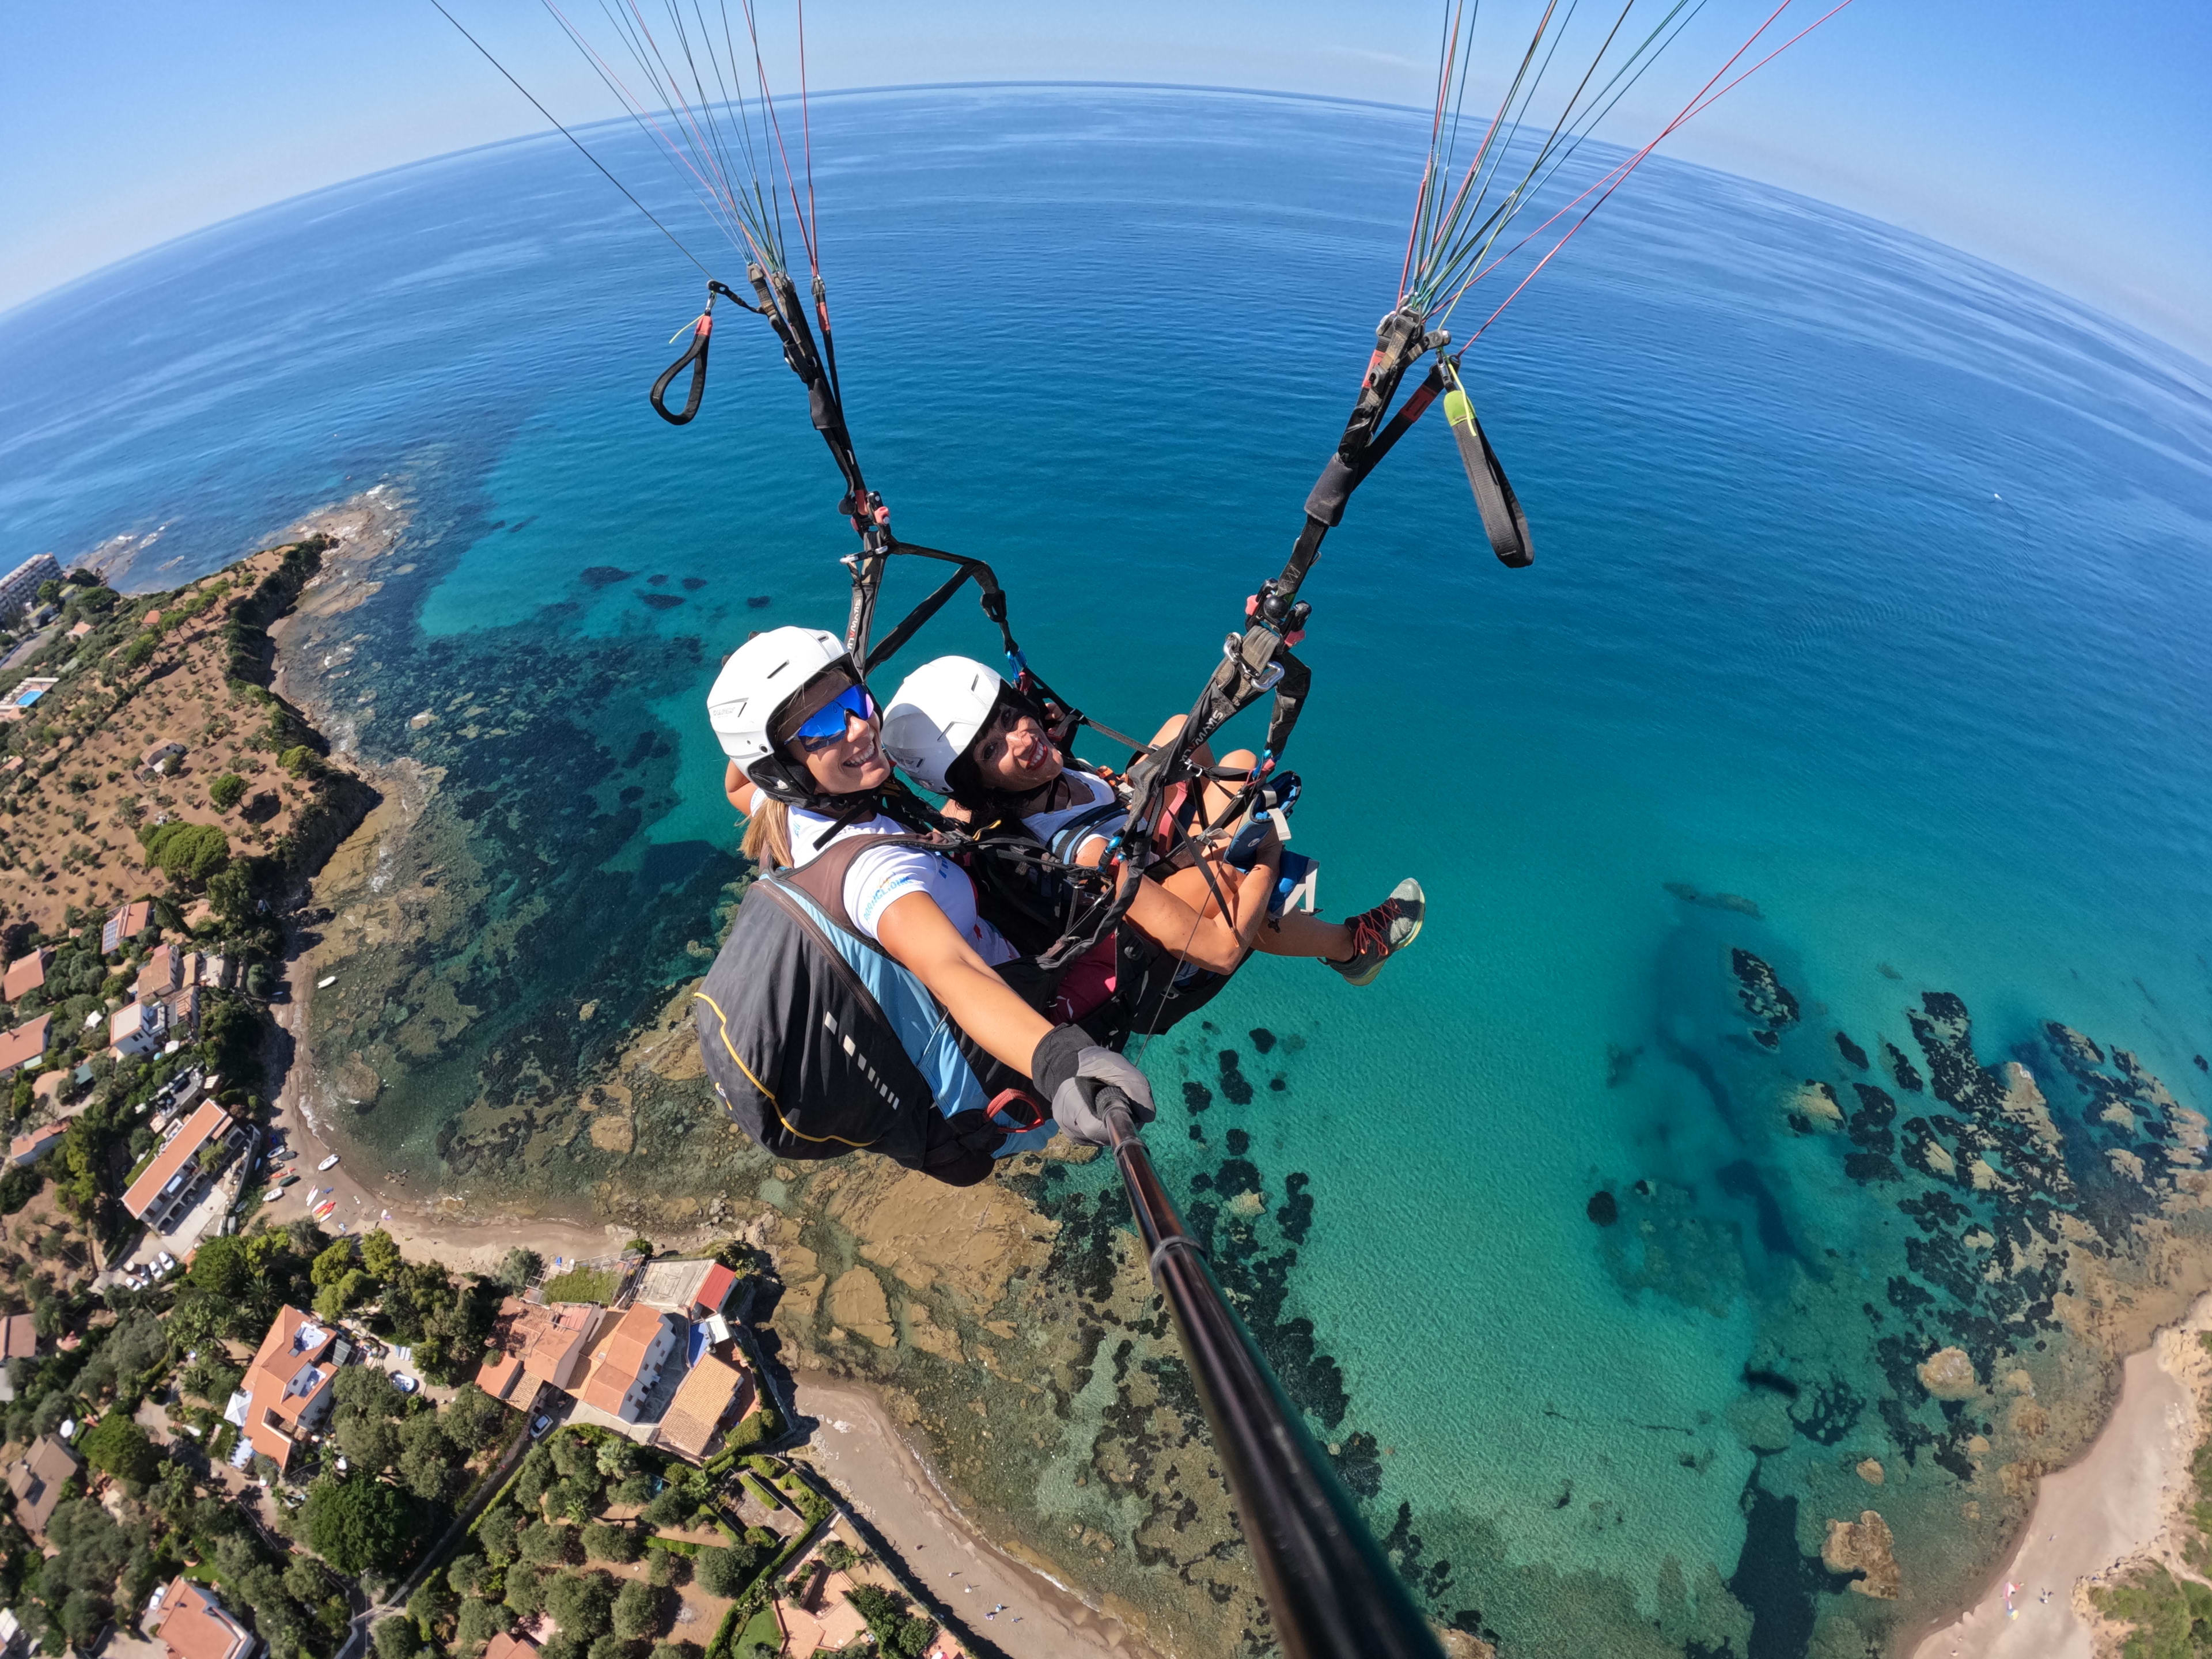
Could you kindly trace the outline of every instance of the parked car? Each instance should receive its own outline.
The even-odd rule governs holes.
[[[404,1394],[411,1395],[416,1392],[421,1385],[412,1376],[395,1372],[392,1376],[392,1385]]]
[[[530,1435],[532,1439],[541,1438],[553,1426],[554,1419],[550,1415],[542,1414],[535,1419],[531,1426]]]

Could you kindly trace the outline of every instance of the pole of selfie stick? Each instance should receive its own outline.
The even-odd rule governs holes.
[[[1442,1648],[1319,1452],[1241,1322],[1231,1310],[1199,1243],[1188,1235],[1153,1170],[1124,1097],[1107,1088],[1097,1098],[1156,1285],[1168,1304],[1259,1572],[1277,1638],[1291,1659],[1443,1659]]]

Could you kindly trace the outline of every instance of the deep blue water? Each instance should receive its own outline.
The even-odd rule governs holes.
[[[1301,964],[1262,963],[1149,1063],[1170,1098],[1249,1027],[1299,1036],[1304,1048],[1240,1063],[1285,1087],[1163,1120],[1170,1179],[1210,1171],[1233,1122],[1274,1202],[1298,1170],[1316,1201],[1290,1303],[1344,1370],[1353,1431],[1384,1447],[1377,1516],[1408,1503],[1433,1561],[1457,1552],[1449,1595],[1534,1650],[1571,1643],[1567,1602],[1610,1609],[1620,1639],[1800,1651],[1789,1565],[1867,1496],[1849,1465],[1881,1456],[1893,1524],[1919,1516],[1909,1592],[1954,1582],[2000,1534],[1954,1524],[1960,1480],[1869,1407],[1834,1438],[1761,1439],[1747,1365],[1885,1390],[1874,1345],[1905,1269],[1899,1188],[1847,1174],[1843,1136],[1790,1133],[1784,1096],[1807,1079],[1891,1081],[1840,1060],[1832,1033],[1925,1060],[1905,1017],[1932,990],[1963,998],[1983,1061],[2018,1054],[2055,1091],[2045,1020],[2125,1048],[2189,1108],[2206,1111],[2212,779],[2212,370],[2073,301],[1941,246],[1798,197],[1665,161],[1650,163],[1468,357],[1469,382],[1533,522],[1538,564],[1508,573],[1486,556],[1442,422],[1423,425],[1362,491],[1308,586],[1316,690],[1292,758],[1310,782],[1295,844],[1324,858],[1324,908],[1341,915],[1418,872],[1432,906],[1419,946],[1362,992]],[[0,317],[0,564],[160,529],[128,576],[161,587],[223,563],[304,510],[392,476],[425,504],[421,635],[434,644],[500,629],[708,646],[656,707],[678,735],[680,798],[607,864],[650,875],[732,838],[697,694],[748,626],[842,617],[838,483],[766,337],[723,316],[705,416],[676,433],[642,395],[698,300],[696,274],[557,138],[486,149],[354,182],[186,238]],[[989,556],[1007,580],[1023,642],[1056,684],[1123,730],[1186,705],[1255,580],[1279,567],[1394,283],[1421,133],[1416,116],[1366,107],[1163,92],[1014,89],[824,100],[815,113],[825,257],[857,441],[906,536]],[[1803,1009],[1771,1053],[1752,1042],[1729,965],[1736,948],[1770,962]],[[648,609],[640,583],[580,586],[589,566],[666,574],[684,605]],[[1620,1194],[1622,1225],[1594,1228],[1585,1204],[1599,1187]],[[389,719],[364,741],[389,756],[412,740]],[[987,653],[969,612],[938,637]],[[1820,1617],[1875,1614],[1825,1588]]]

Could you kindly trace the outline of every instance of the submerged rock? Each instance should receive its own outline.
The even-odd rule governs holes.
[[[1832,1573],[1858,1573],[1848,1587],[1854,1592],[1878,1600],[1897,1600],[1901,1586],[1901,1573],[1894,1558],[1893,1536],[1887,1525],[1878,1511],[1863,1511],[1857,1522],[1829,1520],[1821,1553],[1822,1562]]]
[[[1884,1468],[1879,1460],[1870,1457],[1861,1461],[1856,1467],[1856,1472],[1861,1479],[1871,1485],[1879,1486],[1883,1485],[1886,1478]]]
[[[1619,1218],[1618,1202],[1611,1192],[1601,1189],[1591,1196],[1586,1205],[1586,1213],[1589,1220],[1601,1226],[1610,1226],[1615,1224]]]
[[[1930,1396],[1941,1400],[1964,1400],[1979,1392],[1979,1385],[1971,1358],[1960,1347],[1945,1347],[1931,1355],[1917,1368],[1921,1384]]]

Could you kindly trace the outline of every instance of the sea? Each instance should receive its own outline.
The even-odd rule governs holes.
[[[2051,1264],[2062,1233],[2117,1261],[2169,1215],[2203,1148],[2212,1030],[2212,368],[2082,303],[1922,236],[1663,155],[1649,162],[1467,354],[1466,381],[1533,527],[1532,568],[1491,558],[1443,422],[1425,421],[1361,489],[1308,582],[1313,696],[1285,762],[1304,777],[1292,846],[1319,859],[1322,910],[1343,917],[1419,876],[1425,931],[1366,988],[1307,963],[1257,961],[1191,1026],[1143,1050],[1164,1108],[1151,1138],[1170,1189],[1196,1203],[1235,1171],[1279,1212],[1290,1265],[1273,1316],[1334,1362],[1342,1401],[1307,1400],[1397,1561],[1443,1618],[1530,1653],[1857,1654],[1978,1583],[2018,1523],[2040,1407],[2094,1409],[2109,1372],[2083,1359],[2089,1273]],[[702,697],[722,656],[762,626],[843,624],[840,483],[763,325],[720,306],[702,415],[672,429],[645,398],[704,296],[702,274],[556,135],[378,173],[191,234],[0,314],[0,562],[102,554],[125,586],[162,589],[222,566],[307,511],[384,483],[410,504],[407,563],[364,610],[348,738],[369,761],[432,760],[467,798],[503,939],[493,963],[429,964],[495,978],[484,1046],[389,1049],[378,1109],[349,1133],[390,1164],[437,1174],[441,1127],[486,1086],[498,1030],[564,1029],[588,980],[604,1042],[696,971],[705,910],[740,866]],[[856,446],[903,537],[991,561],[1031,662],[1102,722],[1139,733],[1189,704],[1259,581],[1280,568],[1395,289],[1426,118],[1372,105],[1172,89],[1004,86],[820,98],[811,115],[822,258]],[[741,266],[635,132],[584,136],[725,281]],[[1905,1595],[1876,1601],[1819,1560],[1829,1521],[1888,1516]],[[500,694],[563,735],[528,771],[453,729]],[[995,635],[963,598],[878,683],[941,649],[988,655]],[[1916,1368],[1954,1345],[1975,1366],[1971,1399],[1932,1398]],[[1455,322],[1468,332],[1504,294],[1479,287]]]

